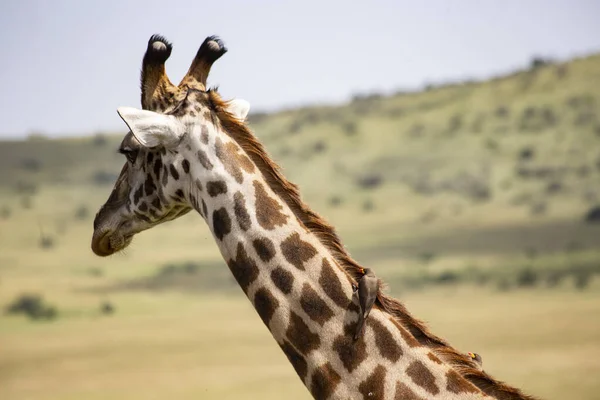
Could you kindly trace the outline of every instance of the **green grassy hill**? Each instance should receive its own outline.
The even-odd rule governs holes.
[[[306,202],[335,225],[352,255],[375,270],[418,316],[432,322],[434,331],[467,351],[483,353],[487,369],[501,378],[546,398],[593,398],[600,388],[597,379],[577,380],[581,376],[597,376],[600,370],[592,354],[600,355],[599,322],[588,317],[600,311],[600,223],[585,218],[600,202],[600,54],[561,64],[547,64],[488,81],[432,87],[417,93],[357,96],[346,105],[305,108],[251,116],[250,125],[291,181],[299,184]],[[0,306],[4,307],[23,293],[38,294],[58,311],[54,323],[38,323],[22,318],[0,314],[0,345],[7,350],[0,363],[0,399],[137,398],[237,398],[241,393],[252,398],[278,398],[281,387],[286,387],[290,398],[309,398],[230,275],[201,219],[191,214],[140,235],[125,253],[101,260],[90,251],[93,215],[108,196],[125,159],[115,152],[125,130],[120,134],[73,139],[50,140],[40,137],[0,143]],[[217,353],[212,343],[220,339],[229,350]],[[226,371],[237,383],[219,380],[219,371]],[[264,385],[275,378],[286,385]],[[106,301],[115,309],[107,316]]]

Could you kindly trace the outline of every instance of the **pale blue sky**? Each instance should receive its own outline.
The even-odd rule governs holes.
[[[357,1],[200,1],[104,0],[100,1],[62,0],[5,0],[0,3],[0,28],[4,42],[1,47],[0,76],[2,87],[0,98],[0,137],[19,137],[35,130],[54,136],[126,130],[116,112],[118,105],[139,106],[139,70],[148,39],[154,33],[164,34],[175,46],[166,68],[172,81],[179,83],[198,47],[207,35],[218,34],[225,42],[230,51],[214,65],[209,84],[218,84],[224,97],[242,97],[250,102],[254,111],[272,110],[317,102],[345,102],[353,93],[375,91],[390,92],[400,88],[416,88],[428,82],[471,77],[481,78],[525,66],[534,54],[563,59],[600,50],[600,0],[519,0]]]

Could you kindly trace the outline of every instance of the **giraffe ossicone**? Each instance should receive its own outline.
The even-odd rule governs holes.
[[[186,75],[177,87],[166,76],[164,64],[172,48],[165,38],[152,36],[142,63],[142,109],[119,107],[118,113],[130,129],[118,150],[125,155],[126,161],[110,195],[95,217],[92,249],[98,256],[108,256],[125,248],[136,234],[195,210],[206,222],[226,265],[304,384],[315,399],[516,399],[533,399],[517,389],[501,383],[475,367],[469,356],[456,350],[411,315],[401,303],[381,292],[374,280],[366,280],[370,300],[361,308],[367,315],[362,332],[355,340],[361,309],[354,287],[366,271],[346,251],[333,228],[302,201],[297,186],[287,180],[245,123],[250,106],[243,100],[224,101],[216,91],[205,89],[211,65],[227,51],[221,40],[213,36],[207,38],[200,47]],[[167,47],[167,52],[153,46],[156,39]]]

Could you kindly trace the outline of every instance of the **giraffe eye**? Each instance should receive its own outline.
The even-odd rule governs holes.
[[[138,150],[137,149],[123,148],[119,148],[119,153],[123,154],[132,165],[134,163],[136,159],[138,154]]]

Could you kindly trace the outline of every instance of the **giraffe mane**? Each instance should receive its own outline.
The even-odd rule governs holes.
[[[362,276],[360,264],[349,255],[332,225],[307,205],[301,198],[298,186],[288,180],[283,174],[279,165],[270,157],[262,144],[251,131],[249,127],[227,111],[228,102],[223,100],[215,90],[211,89],[207,93],[212,107],[222,128],[246,153],[260,170],[269,186],[290,208],[300,222],[313,233],[328,250],[346,273],[356,280]],[[524,394],[520,390],[495,379],[488,374],[474,367],[467,355],[454,349],[448,342],[432,333],[423,322],[412,316],[402,303],[383,292],[380,285],[376,304],[409,331],[420,344],[429,348],[463,377],[485,393],[500,400],[535,400],[534,397]]]

